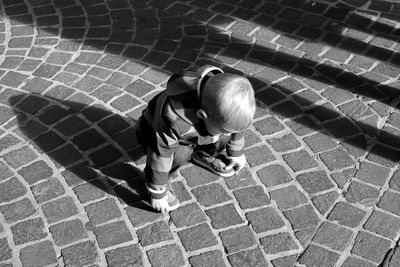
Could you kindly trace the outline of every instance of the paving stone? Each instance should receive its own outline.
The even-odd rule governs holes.
[[[74,87],[84,92],[88,92],[88,93],[92,92],[99,87],[102,83],[103,82],[95,78],[89,76],[85,76],[77,82],[75,83]]]
[[[312,245],[310,245],[299,257],[298,262],[307,266],[327,266],[325,267],[331,266],[335,266],[335,265],[338,260],[340,255],[334,252],[330,251],[318,246]]]
[[[271,108],[271,113],[274,114],[282,119],[295,117],[296,116],[302,112],[301,108],[293,101],[289,100],[274,106],[274,107]]]
[[[313,157],[308,154],[305,150],[301,150],[296,152],[285,154],[283,156],[284,161],[289,165],[292,170],[296,172],[299,171],[310,169],[318,166],[317,162],[313,159]]]
[[[344,262],[343,261],[342,267],[372,267],[376,266],[376,265],[372,263],[362,259],[351,256],[348,256]]]
[[[133,94],[139,97],[141,97],[146,94],[152,91],[155,87],[145,81],[141,80],[136,80],[124,87],[124,90]]]
[[[0,114],[0,125],[1,125],[12,119],[14,116],[15,118],[15,114],[11,109],[7,107],[2,107],[1,105],[0,109],[1,113]]]
[[[393,239],[395,238],[396,234],[400,229],[400,219],[398,219],[398,218],[383,212],[376,210],[374,210],[371,215],[366,222],[363,227],[365,229],[383,236],[388,238]]]
[[[350,203],[360,203],[366,206],[370,206],[376,204],[377,201],[379,197],[379,190],[374,187],[368,185],[355,180],[351,182],[349,187],[345,195],[346,200]]]
[[[70,266],[82,266],[95,263],[97,261],[98,257],[98,253],[94,242],[90,241],[86,241],[86,242],[79,243],[68,247],[61,250],[61,254],[64,260],[65,265]]]
[[[336,149],[321,153],[320,155],[321,159],[328,168],[329,170],[333,171],[352,166],[354,162],[344,150],[340,148],[336,148]]]
[[[42,208],[44,215],[49,223],[53,223],[70,217],[78,213],[77,209],[74,203],[72,198],[68,196],[63,197],[50,202],[48,202],[42,205]]]
[[[77,186],[73,188],[74,193],[76,194],[78,198],[81,203],[85,203],[104,197],[107,191],[107,190],[104,184],[99,180],[90,180],[92,181]]]
[[[58,165],[58,167],[62,166],[67,167],[81,160],[82,160],[82,155],[73,145],[69,144],[66,145],[53,151],[49,153],[49,155]]]
[[[328,102],[329,103],[327,103],[320,105],[317,106],[310,109],[309,113],[318,120],[318,121],[323,123],[329,120],[331,120],[338,117],[339,115],[334,106]],[[337,123],[333,125],[337,127],[338,127]],[[331,126],[330,128],[336,129],[335,127]]]
[[[54,128],[63,135],[66,136],[70,136],[75,134],[89,127],[89,125],[77,116],[70,116],[61,122],[55,125]]]
[[[137,99],[129,95],[125,94],[126,95],[123,95],[117,99],[113,101],[112,101],[110,105],[116,109],[122,112],[125,112],[138,106],[141,104]]]
[[[179,207],[178,209],[171,212],[170,213],[171,218],[175,225],[178,227],[192,226],[203,222],[206,220],[206,216],[197,203],[193,203],[183,206]]]
[[[271,261],[274,267],[294,266],[296,262],[298,255],[296,254],[294,255],[292,255],[275,259]]]
[[[335,250],[342,251],[346,248],[350,241],[353,233],[352,231],[345,228],[329,222],[324,222],[320,227],[317,232],[313,238],[313,242],[330,248]]]
[[[254,208],[270,204],[270,200],[265,192],[261,186],[251,186],[253,187],[248,187],[240,189],[233,191],[234,194],[241,208],[244,209]]]
[[[186,180],[189,186],[189,187],[193,187],[216,181],[220,178],[216,175],[202,168],[200,168],[196,166],[191,166],[180,171],[182,175]]]
[[[233,267],[252,266],[257,267],[268,266],[268,264],[260,248],[256,248],[256,249],[244,251],[239,252],[228,256],[228,259],[230,263]]]
[[[372,261],[372,262],[381,263],[386,253],[389,249],[391,245],[390,241],[385,239],[363,231],[360,231],[357,236],[353,247],[350,253],[360,256],[365,259]]]
[[[55,149],[59,147],[65,143],[65,140],[60,136],[54,132],[53,131],[49,131],[42,134],[34,140],[38,148],[44,152],[48,152]]]
[[[40,77],[35,77],[24,85],[22,88],[23,90],[34,93],[41,93],[51,86],[53,84],[49,81],[45,80]]]
[[[69,244],[87,237],[86,229],[85,228],[81,220],[77,219],[74,220],[68,221],[67,221],[56,224],[50,227],[49,229],[52,235],[54,242],[57,246],[63,246]]]
[[[10,227],[13,235],[14,242],[16,245],[20,245],[25,243],[42,239],[46,237],[47,235],[45,228],[45,227],[41,218],[34,218],[36,219],[31,219],[26,221],[20,222]]]
[[[330,88],[320,94],[325,97],[329,100],[335,104],[341,104],[347,101],[355,98],[355,96],[351,93],[348,91],[344,89],[338,88],[334,87],[336,88]]]
[[[275,151],[280,152],[284,152],[298,148],[300,145],[300,144],[292,134],[291,134],[278,138],[267,139],[267,142],[272,146]]]
[[[207,215],[211,220],[211,224],[214,229],[216,229],[227,228],[227,227],[243,223],[244,222],[243,220],[238,213],[234,205],[232,204],[228,204],[223,206],[210,209],[205,211]]]
[[[132,237],[124,221],[118,221],[116,222],[110,223],[99,226],[94,228],[94,231],[100,248],[105,248],[126,242],[132,240]]]
[[[377,144],[372,147],[369,154],[367,155],[366,159],[372,162],[380,164],[384,166],[390,167],[394,167],[394,166],[400,159],[400,153],[396,150],[392,148],[384,146]]]
[[[172,187],[172,191],[181,203],[188,201],[192,199],[192,197],[189,193],[186,186],[180,181],[179,181],[171,184]]]
[[[270,187],[278,185],[292,181],[293,179],[285,168],[281,165],[270,165],[268,166],[263,168],[257,171],[257,175],[261,181],[265,186]]]
[[[332,121],[325,123],[325,126],[330,133],[336,138],[344,138],[359,134],[361,133],[359,128],[357,127],[355,123],[351,121],[347,118],[341,118],[334,121]]]
[[[139,247],[136,243],[135,245],[117,248],[116,249],[105,252],[105,254],[108,266],[126,266],[128,265],[134,267],[138,267],[143,266],[143,257]]]
[[[245,150],[244,152],[248,163],[249,163],[250,167],[252,167],[265,163],[275,160],[275,157],[272,153],[267,146],[257,146],[259,147],[250,148]]]
[[[121,212],[118,207],[115,201],[116,200],[109,198],[111,199],[105,199],[105,200],[93,203],[85,207],[85,210],[89,218],[89,219],[94,225],[101,224],[114,219],[119,218],[122,216]]]
[[[3,156],[4,159],[10,167],[14,168],[18,168],[29,163],[37,158],[36,154],[27,146],[24,146],[24,147],[14,150],[8,153]]]
[[[354,168],[350,168],[352,169],[343,170],[342,172],[334,173],[333,173],[330,175],[331,177],[335,182],[338,186],[339,188],[343,189],[350,179],[353,178],[356,172],[356,169]]]
[[[150,222],[154,222],[164,217],[162,215],[161,213],[154,212],[154,211],[149,205],[142,202],[138,202],[133,205],[129,206],[125,208],[125,212],[126,212],[130,221],[134,227],[137,227]]]
[[[0,139],[0,149],[3,151],[9,148],[14,146],[20,142],[20,140],[12,135],[10,134]]]
[[[17,72],[9,71],[0,79],[0,84],[2,84],[12,88],[16,88],[17,87],[25,81],[28,77],[27,75],[21,74]]]
[[[130,126],[128,122],[124,118],[119,116],[120,115],[114,115],[112,116],[107,118],[103,120],[98,123],[99,127],[103,130],[110,136],[111,136],[129,127]]]
[[[322,215],[323,215],[333,206],[335,202],[338,198],[339,197],[339,193],[335,191],[332,191],[324,194],[318,195],[312,198],[312,201],[315,206]]]
[[[46,125],[50,125],[55,123],[71,114],[68,110],[61,107],[57,105],[49,105],[44,109],[42,114],[40,115],[39,116],[40,121],[46,124]]]
[[[261,138],[258,137],[255,132],[249,129],[247,129],[244,134],[245,144],[244,148],[247,148],[252,146],[261,142]]]
[[[294,236],[295,234],[296,239],[300,242],[303,248],[305,248],[310,245],[311,240],[315,233],[316,233],[317,229],[318,228],[314,227],[312,228],[295,231]]]
[[[216,245],[218,243],[216,238],[213,234],[208,224],[205,223],[180,231],[177,233],[186,251],[193,251],[212,246]]]
[[[395,171],[389,182],[389,185],[392,190],[400,191],[400,171]],[[1,178],[1,173],[0,176]],[[0,168],[1,170],[1,166]]]
[[[148,246],[153,244],[160,243],[160,242],[173,239],[173,236],[170,229],[169,230],[168,224],[164,221],[159,221],[157,222],[137,230],[137,234],[140,242],[143,246]]]
[[[89,168],[88,162],[84,162],[72,166],[67,168],[61,173],[68,185],[72,187],[73,186],[84,182],[85,181],[89,181],[93,179],[97,176],[96,172],[90,167]]]
[[[51,242],[52,241],[45,241],[38,243],[25,247],[20,250],[20,258],[23,266],[45,266],[57,263],[56,253]]]
[[[330,213],[327,218],[332,221],[337,222],[342,225],[347,226],[353,228],[357,227],[360,224],[366,213],[366,212],[349,204],[345,202],[338,202]]]
[[[284,252],[298,249],[298,247],[293,238],[289,233],[285,232],[276,234],[272,235],[269,235],[261,238],[260,241],[261,247],[262,245],[264,249],[267,254],[276,254]]]
[[[286,218],[290,221],[294,230],[299,230],[311,228],[316,226],[319,222],[320,221],[318,217],[313,209],[311,205],[306,205],[301,207],[290,210],[284,211],[283,213]]]
[[[286,225],[282,218],[276,211],[274,208],[270,207],[265,207],[267,208],[260,209],[253,211],[251,211],[246,214],[246,218],[248,219],[253,229],[256,233],[266,232],[272,230],[278,229]]]
[[[236,228],[224,231],[219,234],[222,241],[222,243],[225,249],[228,254],[234,253],[247,248],[251,247],[256,244],[256,241],[254,236],[251,230],[248,226],[244,226],[242,227]]]
[[[9,223],[24,219],[30,216],[36,212],[36,211],[32,204],[30,200],[26,198],[23,199],[9,204],[8,204],[1,206],[0,205],[0,210],[3,215],[6,222]]]
[[[285,129],[285,127],[274,117],[268,117],[268,118],[258,121],[253,124],[256,129],[263,135],[271,135],[275,133],[279,132]]]
[[[122,156],[121,152],[111,145],[102,148],[90,154],[89,155],[89,159],[94,162],[96,166],[101,167],[109,164],[117,160]]]
[[[40,203],[45,202],[58,197],[64,194],[66,192],[65,191],[62,185],[58,180],[57,178],[51,178],[31,187],[32,192],[35,198],[37,203]]]
[[[0,239],[0,261],[4,261],[8,260],[12,258],[12,250],[9,245],[6,238],[2,238],[4,239]]]
[[[178,246],[174,244],[175,245],[170,245],[164,246],[160,248],[156,248],[148,251],[147,254],[150,262],[152,266],[157,267],[167,267],[174,266],[178,267],[181,266],[185,266],[185,263],[182,252]]]
[[[212,184],[198,187],[192,190],[193,193],[197,199],[200,204],[206,207],[221,203],[228,201],[232,199],[227,193],[223,187],[219,184],[216,183]]]
[[[233,190],[239,188],[254,185],[256,184],[256,181],[254,180],[252,175],[249,170],[245,167],[236,175],[232,177],[226,178],[224,178],[224,180],[229,189]]]
[[[14,177],[0,184],[0,203],[8,202],[13,200],[26,194],[27,192],[26,188],[24,186],[17,178]]]
[[[52,78],[61,68],[60,66],[52,65],[53,64],[42,63],[33,73],[33,75],[44,78]]]
[[[316,133],[316,134],[309,136],[308,136],[304,138],[304,142],[314,151],[312,152],[318,153],[335,148],[337,144],[336,143],[332,138],[324,134],[320,133]]]
[[[211,252],[206,252],[199,255],[196,255],[189,258],[189,263],[190,261],[191,266],[196,267],[206,266],[213,267],[222,267],[226,266],[225,262],[223,260],[221,251],[209,251]]]
[[[264,135],[269,135],[283,130],[284,128],[282,124],[274,117],[269,117],[257,122],[254,125],[258,131]],[[259,91],[255,94],[256,98],[264,104],[268,106],[285,99],[285,96],[273,87],[269,87],[265,90]],[[264,79],[267,81],[272,81],[276,79],[280,78],[285,75],[283,72],[280,72],[272,68],[268,67],[254,75],[258,78]],[[273,127],[269,129],[262,124],[264,123],[270,124],[268,125]],[[253,50],[250,55],[251,56],[259,53]]]
[[[286,187],[272,191],[270,193],[272,200],[276,201],[280,209],[284,210],[296,207],[301,205],[307,203],[307,198],[296,186],[292,185],[287,187]]]
[[[365,137],[366,136],[360,135],[355,137],[347,139],[346,138],[346,142],[344,142],[341,144],[354,158],[358,158],[362,157],[366,154],[367,146],[367,141]]]
[[[301,174],[297,176],[296,175],[296,180],[300,183],[306,192],[310,194],[314,194],[323,191],[330,189],[330,188],[334,187],[333,183],[330,181],[325,171],[316,171],[314,172],[310,172]]]
[[[377,186],[382,186],[386,181],[389,176],[390,169],[374,164],[367,162],[363,162],[360,164],[360,168],[356,173],[355,177],[365,182],[370,183]]]
[[[400,206],[396,204],[400,202],[397,201],[400,201],[400,194],[395,193],[390,191],[386,191],[381,198],[377,206],[385,210],[393,213],[398,216],[400,216]]]

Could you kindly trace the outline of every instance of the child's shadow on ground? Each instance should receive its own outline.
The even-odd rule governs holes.
[[[136,121],[120,116],[102,108],[69,101],[59,100],[49,97],[33,94],[20,94],[10,98],[9,103],[17,117],[18,129],[21,136],[34,145],[39,152],[46,154],[51,158],[58,168],[66,168],[62,173],[68,185],[72,187],[79,185],[84,181],[107,193],[117,197],[126,204],[151,211],[151,207],[146,204],[148,200],[142,171],[130,163],[134,162],[138,164],[144,163],[145,156],[139,144],[137,144],[134,128]]]

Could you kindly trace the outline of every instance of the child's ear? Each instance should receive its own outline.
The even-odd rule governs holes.
[[[208,118],[207,114],[204,110],[200,109],[196,111],[196,114],[198,118],[202,119],[206,119]]]

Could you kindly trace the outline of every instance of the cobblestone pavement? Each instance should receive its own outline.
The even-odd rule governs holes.
[[[0,0],[0,266],[219,266],[400,266],[400,173],[397,169],[400,157],[399,67],[400,53],[400,5],[398,1],[338,0],[313,1],[293,0]],[[133,127],[147,101],[163,88],[171,72],[206,62],[217,64],[227,71],[243,73],[254,83],[258,104],[256,121],[246,135],[247,166],[237,177],[222,179],[190,164],[183,167],[170,183],[183,206],[167,215],[153,212],[145,201],[142,178],[143,158],[136,149]]]

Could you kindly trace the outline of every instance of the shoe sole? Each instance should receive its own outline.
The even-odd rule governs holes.
[[[231,170],[233,171],[228,173],[223,173],[219,172],[208,165],[199,160],[197,160],[193,155],[192,160],[195,164],[200,166],[215,174],[224,178],[228,178],[233,176],[235,175],[235,171]]]

